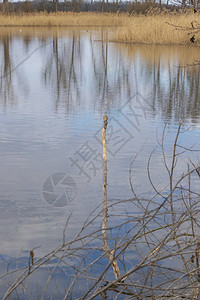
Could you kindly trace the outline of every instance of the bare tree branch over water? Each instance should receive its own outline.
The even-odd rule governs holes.
[[[199,188],[199,177],[200,171],[199,162],[184,158],[194,150],[181,144],[181,137],[185,132],[184,124],[180,122],[170,153],[166,148],[166,142],[165,128],[158,144],[161,149],[163,166],[168,176],[168,182],[161,187],[155,181],[152,172],[153,157],[155,154],[155,150],[150,154],[147,167],[147,175],[153,192],[141,197],[135,189],[134,174],[134,164],[138,156],[142,155],[142,150],[133,160],[130,167],[129,176],[133,198],[124,200],[118,199],[107,199],[107,167],[106,134],[107,119],[105,115],[102,136],[104,153],[103,192],[103,208],[101,200],[97,209],[91,212],[78,234],[72,240],[66,241],[66,232],[70,221],[69,217],[64,228],[62,244],[42,257],[34,259],[34,263],[30,264],[25,268],[5,272],[0,278],[9,281],[13,279],[6,292],[3,299],[11,299],[10,295],[17,295],[21,298],[31,292],[32,280],[41,272],[48,274],[44,285],[40,287],[38,299],[47,299],[49,294],[54,295],[60,295],[61,299],[94,299],[99,296],[103,299],[109,298],[118,299],[198,299],[200,283],[199,256],[200,247],[199,236],[199,201],[200,197]],[[64,275],[64,281],[55,279],[58,268]],[[54,294],[50,290],[54,286]],[[34,257],[38,254],[35,250]]]

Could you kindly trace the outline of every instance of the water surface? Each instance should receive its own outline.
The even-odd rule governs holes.
[[[68,239],[72,238],[81,227],[86,217],[102,200],[102,161],[101,132],[103,115],[107,114],[109,118],[109,127],[107,135],[108,145],[108,198],[123,200],[133,196],[129,185],[129,167],[134,156],[145,146],[134,165],[133,183],[139,195],[145,196],[152,192],[147,176],[146,168],[149,155],[158,143],[157,139],[162,136],[163,129],[166,124],[166,153],[170,153],[180,120],[188,131],[181,135],[181,143],[188,148],[194,143],[194,149],[199,149],[199,118],[200,104],[199,97],[200,87],[199,82],[200,66],[187,66],[199,59],[199,49],[194,47],[129,45],[108,42],[109,30],[83,29],[57,30],[29,29],[1,29],[0,38],[0,52],[2,53],[0,63],[0,187],[0,252],[2,256],[19,257],[36,247],[38,256],[55,247],[62,241],[62,232],[67,218],[72,213],[67,235]],[[58,173],[65,174],[72,177],[76,184],[76,193],[66,202],[50,205],[43,195],[45,181],[51,176]],[[157,147],[151,168],[153,179],[160,188],[166,184],[167,177],[162,165],[161,150]],[[186,154],[198,162],[198,152]],[[177,171],[181,173],[185,167],[184,162]]]

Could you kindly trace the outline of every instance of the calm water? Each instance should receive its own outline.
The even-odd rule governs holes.
[[[0,255],[18,257],[36,247],[38,256],[55,247],[62,241],[62,233],[67,217],[72,213],[67,235],[72,238],[81,227],[85,218],[102,201],[102,191],[101,130],[103,115],[108,114],[109,124],[107,135],[108,143],[108,199],[126,199],[132,196],[129,184],[129,167],[132,159],[144,144],[143,150],[135,163],[133,182],[138,194],[146,195],[152,191],[147,179],[146,168],[149,155],[157,144],[157,138],[161,136],[166,123],[166,152],[170,151],[180,119],[189,130],[180,138],[184,146],[194,145],[194,149],[199,149],[200,67],[185,67],[199,58],[199,49],[194,47],[175,47],[132,45],[126,45],[108,42],[109,30],[61,30],[19,29],[1,30],[0,35],[0,164]],[[166,176],[161,161],[161,152],[158,147],[153,157],[152,170],[152,178],[160,188],[166,183]],[[63,193],[63,188],[58,186],[57,181],[62,177],[67,190]],[[198,152],[193,155],[198,160]]]

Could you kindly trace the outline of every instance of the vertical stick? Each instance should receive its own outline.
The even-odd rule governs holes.
[[[106,138],[106,131],[108,122],[108,118],[105,114],[104,117],[104,119],[102,132],[102,136],[103,152],[103,161],[107,163],[107,153]]]
[[[116,260],[114,256],[114,250],[111,251],[108,246],[107,239],[107,210],[108,212],[107,205],[107,155],[106,136],[106,132],[108,120],[108,116],[104,115],[104,119],[102,133],[103,156],[103,214],[102,227],[103,245],[103,249],[105,252],[109,260],[112,264],[113,271],[116,279],[120,277],[120,271]]]
[[[102,228],[103,244],[103,248],[106,253],[108,251],[107,238],[107,155],[106,136],[106,132],[108,120],[108,118],[105,114],[104,117],[102,133],[102,137],[103,153],[103,213]]]

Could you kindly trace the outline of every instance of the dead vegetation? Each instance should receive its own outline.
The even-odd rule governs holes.
[[[199,186],[200,169],[199,164],[190,159],[186,160],[187,155],[193,151],[192,146],[187,148],[180,143],[181,137],[187,129],[180,123],[171,149],[171,153],[166,151],[165,138],[165,128],[158,142],[162,154],[163,172],[167,172],[168,180],[165,186],[159,187],[154,183],[151,168],[154,151],[150,154],[147,167],[147,173],[150,184],[154,192],[146,197],[139,197],[134,187],[134,163],[142,153],[142,149],[133,160],[130,166],[129,177],[133,198],[125,200],[107,200],[107,183],[106,128],[107,119],[104,118],[104,128],[102,136],[104,151],[103,202],[91,213],[78,234],[71,241],[66,241],[66,232],[70,219],[68,218],[63,234],[63,241],[60,246],[44,256],[33,260],[37,253],[30,252],[30,258],[26,268],[20,268],[4,273],[0,279],[9,282],[8,287],[3,299],[13,299],[17,295],[19,299],[31,294],[34,299],[47,299],[49,294],[53,297],[64,299],[94,299],[98,297],[106,299],[199,299],[200,277],[199,260],[200,242],[199,205],[200,201]],[[35,279],[42,272],[46,272],[45,283],[31,292]],[[59,268],[63,275],[59,279],[55,276]],[[54,293],[50,292],[53,285]]]
[[[170,13],[166,10],[161,11],[157,10],[150,10],[147,15],[143,15],[133,16],[126,20],[126,24],[119,28],[117,30],[114,35],[113,40],[116,41],[138,43],[142,44],[179,45],[183,45],[190,44],[190,39],[195,32],[199,32],[199,26],[196,25],[199,24],[195,21],[198,16],[194,15],[192,10],[187,13],[180,13],[172,12]],[[195,43],[198,44],[198,39]],[[196,27],[194,29],[194,23]]]
[[[148,44],[164,44],[169,45],[176,44],[192,44],[191,39],[195,33],[195,45],[198,44],[199,23],[195,20],[198,18],[198,12],[194,15],[193,10],[181,11],[178,12],[174,11],[172,12],[166,9],[151,8],[144,14],[130,13],[94,13],[90,12],[84,13],[62,12],[52,13],[43,12],[12,14],[0,14],[0,26],[26,27],[31,26],[66,27],[70,27],[74,26],[79,27],[107,27],[111,29],[109,33],[109,40],[116,42],[126,42]]]

